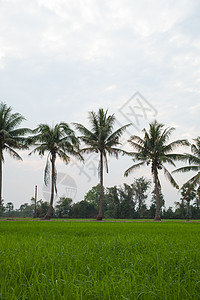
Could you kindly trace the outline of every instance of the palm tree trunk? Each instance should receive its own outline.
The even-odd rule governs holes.
[[[99,212],[97,218],[97,220],[102,220],[103,216],[103,152],[101,152],[100,155],[100,193],[99,208]]]
[[[160,212],[160,205],[161,201],[160,198],[160,194],[158,180],[158,172],[156,167],[155,166],[153,170],[154,180],[155,189],[156,201],[156,214],[154,220],[155,221],[161,221]]]
[[[51,161],[51,166],[52,164],[51,171],[52,171],[51,174],[51,191],[50,204],[47,212],[45,216],[44,217],[45,220],[49,220],[51,218],[53,210],[54,193],[55,187],[55,161],[56,157],[54,156],[52,156]]]

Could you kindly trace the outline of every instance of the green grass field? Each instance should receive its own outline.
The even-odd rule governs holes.
[[[35,299],[59,299],[156,299],[200,299],[200,223],[174,222],[151,222],[117,223],[97,222],[25,221],[0,221],[0,299]]]

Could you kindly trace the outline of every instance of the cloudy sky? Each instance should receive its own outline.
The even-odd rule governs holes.
[[[81,0],[0,0],[0,100],[13,107],[13,112],[19,112],[28,120],[21,125],[34,128],[41,123],[55,124],[61,121],[82,123],[87,126],[88,111],[96,111],[99,107],[108,108],[110,113],[114,112],[119,126],[130,122],[134,123],[124,137],[124,147],[127,147],[126,140],[130,134],[140,134],[141,129],[155,118],[166,125],[176,127],[172,139],[188,138],[190,142],[199,135],[200,91],[200,2],[196,0],[134,0]],[[34,186],[38,185],[38,199],[48,200],[49,194],[43,186],[43,172],[46,158],[41,159],[36,155],[29,157],[27,152],[22,152],[23,162],[19,162],[5,156],[3,187],[3,196],[5,203],[12,201],[17,209],[22,203],[29,202],[34,193]],[[87,157],[84,166],[74,160],[68,167],[57,161],[57,168],[59,175],[58,194],[72,197],[74,201],[82,200],[86,192],[98,182],[96,157]],[[110,159],[110,172],[105,177],[105,186],[119,185],[125,182],[130,184],[138,176],[151,176],[149,168],[144,168],[127,178],[123,178],[123,173],[132,163],[130,159],[123,157],[119,160]],[[161,174],[161,179],[167,207],[177,201],[180,196],[166,181]],[[175,175],[180,186],[184,180],[183,175]],[[183,148],[183,152],[189,151]]]

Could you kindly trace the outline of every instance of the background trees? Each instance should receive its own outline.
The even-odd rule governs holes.
[[[156,206],[154,189],[152,192],[150,182],[146,177],[135,178],[132,184],[128,185],[116,186],[104,188],[104,218],[125,219],[151,219],[155,216]],[[71,198],[61,197],[57,202],[53,210],[52,215],[55,218],[95,218],[98,211],[98,204],[100,192],[100,187],[98,185],[91,188],[86,194],[83,200],[74,203]],[[187,209],[190,208],[190,218],[196,219],[200,219],[199,197],[197,189],[193,189],[193,195],[195,195],[187,208],[187,202],[184,198],[184,191],[180,195],[180,200],[175,202],[176,208],[174,209],[171,207],[166,208],[164,205],[164,198],[162,194],[160,194],[163,205],[161,212],[161,217],[165,219],[188,219]],[[34,213],[34,206],[33,199],[30,199],[29,203],[21,204],[20,208],[15,210],[11,207],[9,211],[10,204],[8,203],[2,206],[2,215],[5,217],[33,217]],[[50,204],[40,199],[37,202],[36,218],[40,218],[44,217]],[[142,205],[143,210],[141,216],[141,206],[139,205],[138,196],[137,183],[143,181],[145,182],[145,187],[141,192],[140,198],[141,196],[143,198]],[[124,195],[124,190],[129,190],[129,193]],[[146,190],[146,185],[149,188]],[[148,197],[148,203],[146,202]]]
[[[137,136],[132,136],[129,141],[132,146],[136,149],[136,152],[129,153],[119,148],[120,143],[119,140],[128,125],[123,126],[115,131],[114,126],[116,120],[114,115],[108,115],[108,110],[99,109],[97,113],[93,112],[89,112],[89,118],[92,129],[88,129],[79,123],[74,123],[76,127],[82,134],[78,139],[74,132],[67,123],[62,122],[52,127],[46,124],[41,124],[33,131],[28,128],[18,128],[25,117],[17,113],[12,113],[12,108],[1,102],[0,105],[0,215],[5,214],[9,215],[14,212],[18,211],[11,207],[12,202],[8,202],[4,207],[2,196],[2,164],[4,160],[4,150],[17,159],[23,159],[16,151],[26,149],[31,145],[35,147],[30,154],[37,152],[42,156],[47,152],[47,160],[44,175],[45,184],[48,184],[51,177],[51,193],[50,202],[45,218],[50,219],[51,215],[63,217],[71,217],[77,215],[81,216],[85,215],[92,217],[98,211],[97,219],[102,220],[104,210],[104,217],[125,218],[150,217],[155,210],[155,220],[160,220],[160,215],[181,216],[190,218],[193,214],[196,218],[199,214],[200,184],[200,137],[194,140],[196,142],[191,145],[191,154],[174,154],[173,152],[176,147],[189,145],[188,140],[179,140],[169,143],[168,141],[174,128],[164,128],[164,125],[155,121],[151,123],[148,131],[144,129],[144,139]],[[57,192],[56,185],[57,174],[55,164],[57,156],[67,164],[70,160],[70,154],[82,160],[79,147],[79,139],[85,143],[85,148],[81,149],[81,153],[87,153],[94,152],[99,153],[99,167],[100,183],[86,194],[84,199],[74,204],[70,198],[65,197],[61,198],[53,210],[54,193]],[[103,187],[103,171],[105,166],[108,173],[108,166],[107,155],[113,155],[117,158],[120,153],[125,154],[130,154],[133,158],[134,164],[124,173],[127,175],[136,168],[146,164],[151,166],[151,171],[153,176],[154,188],[152,192],[152,203],[149,210],[145,202],[151,183],[143,177],[137,179],[130,185],[125,183],[119,187],[115,186],[107,188]],[[189,165],[181,167],[173,172],[182,172],[195,171],[198,173],[191,178],[182,186],[181,193],[182,197],[180,201],[176,201],[176,209],[174,213],[170,207],[167,211],[164,206],[164,198],[161,191],[161,187],[159,179],[159,170],[163,169],[166,176],[174,187],[178,188],[177,184],[169,171],[165,166],[166,162],[174,167],[177,160],[188,161]],[[41,200],[36,203],[34,197],[33,199],[35,206],[35,216],[44,216],[44,211],[48,203]],[[26,216],[31,216],[33,208],[33,204],[23,203],[17,213]],[[26,135],[31,133],[34,135],[27,137]],[[103,194],[105,200],[103,203]]]

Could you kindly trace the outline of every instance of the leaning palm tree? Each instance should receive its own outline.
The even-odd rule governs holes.
[[[104,111],[101,107],[96,114],[94,111],[89,112],[89,120],[91,124],[91,129],[87,129],[84,125],[78,123],[74,123],[75,127],[79,130],[82,135],[80,138],[85,144],[87,146],[80,151],[83,153],[99,153],[99,165],[100,187],[99,212],[98,213],[97,220],[102,220],[103,216],[103,176],[104,162],[108,174],[108,167],[107,154],[111,156],[115,156],[117,158],[120,153],[124,154],[127,153],[123,150],[118,148],[120,144],[119,139],[130,124],[123,126],[115,131],[114,132],[114,127],[116,119],[114,114],[108,116],[108,110]]]
[[[164,125],[157,122],[158,121],[154,121],[148,125],[150,125],[149,132],[146,131],[146,129],[143,129],[144,134],[144,138],[137,136],[132,136],[129,140],[130,145],[138,151],[130,153],[133,157],[133,161],[137,162],[124,172],[126,177],[133,171],[137,168],[146,165],[151,165],[151,171],[153,176],[154,186],[154,190],[156,197],[156,214],[154,220],[157,221],[161,220],[160,215],[160,191],[161,187],[158,175],[158,170],[163,169],[164,173],[173,186],[178,189],[178,186],[171,174],[163,164],[167,163],[175,167],[174,161],[181,160],[185,159],[184,155],[180,154],[176,154],[172,153],[175,147],[184,146],[188,146],[189,142],[186,140],[177,140],[172,142],[168,144],[167,142],[172,133],[175,128],[169,128],[163,129]]]
[[[184,198],[186,198],[194,188],[198,186],[197,190],[197,194],[200,195],[200,137],[197,137],[197,139],[194,139],[195,142],[196,143],[191,145],[191,150],[192,154],[187,153],[186,152],[185,157],[189,164],[188,166],[185,166],[177,169],[172,172],[176,173],[183,173],[191,171],[194,171],[198,173],[193,176],[187,182],[183,184],[182,189],[186,187],[187,191],[185,194]]]
[[[27,148],[25,135],[31,132],[31,130],[27,128],[19,128],[20,125],[25,119],[21,114],[17,113],[12,113],[12,108],[6,105],[5,103],[1,102],[0,105],[0,206],[2,203],[2,187],[3,169],[4,155],[4,151],[8,152],[12,157],[18,160],[22,160],[21,156],[15,151],[17,150],[21,150]]]
[[[62,122],[52,127],[46,124],[40,124],[37,128],[33,130],[34,135],[32,138],[32,142],[35,146],[35,150],[31,151],[29,155],[38,152],[41,157],[44,156],[45,152],[48,152],[46,164],[44,174],[44,181],[45,185],[48,185],[50,177],[50,170],[51,172],[51,189],[50,202],[49,207],[44,219],[50,219],[52,214],[53,209],[54,193],[57,193],[56,180],[57,182],[56,161],[57,156],[64,162],[67,164],[70,162],[70,154],[80,159],[82,158],[78,151],[79,149],[79,143],[78,139],[75,135],[74,131],[70,128],[68,124],[64,122]]]

